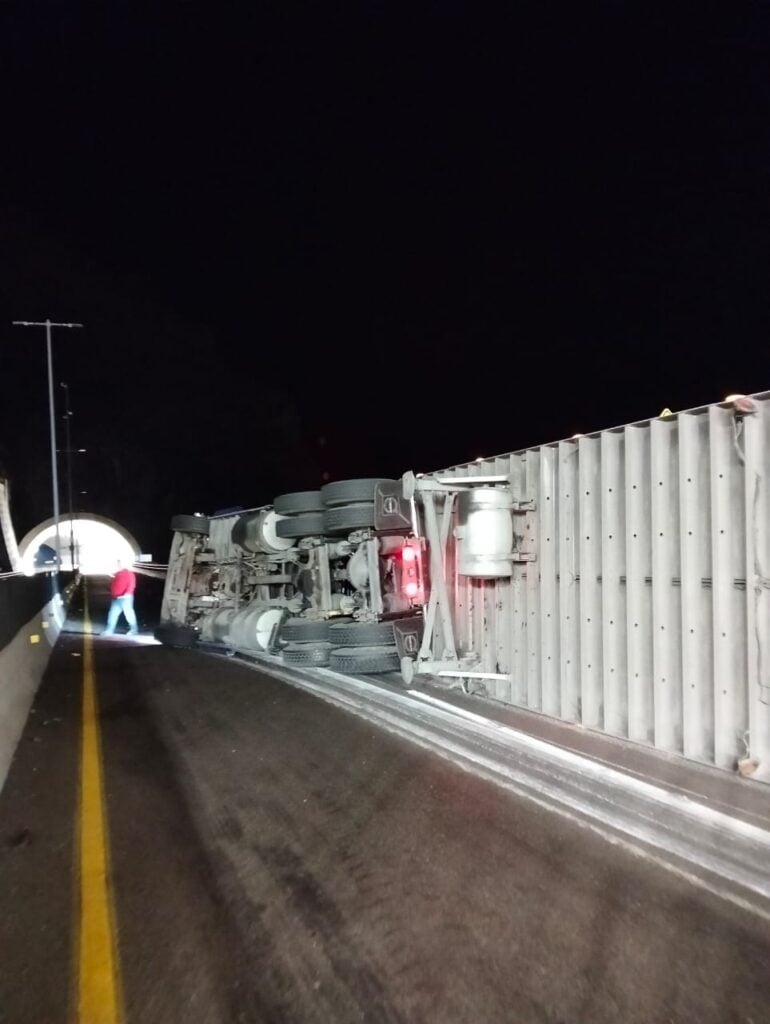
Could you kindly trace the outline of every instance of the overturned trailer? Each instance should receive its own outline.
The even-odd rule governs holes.
[[[177,517],[159,635],[167,642],[185,645],[201,642],[242,650],[279,653],[288,664],[328,666],[346,672],[398,672],[408,685],[429,677],[514,705],[720,767],[770,778],[770,394],[762,393],[585,435],[423,475],[407,473],[400,479],[333,482],[317,492],[283,495],[267,508],[213,517]]]

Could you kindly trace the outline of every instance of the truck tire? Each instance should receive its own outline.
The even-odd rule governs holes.
[[[331,535],[350,532],[357,529],[374,527],[375,508],[373,502],[363,502],[334,508],[327,508],[323,513],[324,533]]]
[[[392,622],[349,622],[347,623],[334,623],[329,626],[328,637],[333,646],[346,648],[357,647],[372,647],[389,646],[395,643],[395,636]]]
[[[154,638],[165,646],[184,649],[194,647],[198,639],[198,633],[193,627],[175,623],[168,622],[159,624],[155,629]]]
[[[370,674],[398,671],[400,667],[400,660],[396,647],[378,646],[366,647],[333,649],[330,654],[329,661],[329,666],[332,670],[344,673],[359,673]]]
[[[324,514],[320,512],[300,514],[280,521],[276,525],[276,536],[283,538],[300,539],[313,536],[322,536],[324,532]]]
[[[187,515],[180,514],[173,517],[170,526],[171,530],[175,532],[204,535],[209,534],[209,518],[201,516]]]
[[[285,621],[279,630],[281,639],[296,643],[319,642],[325,642],[329,640],[329,623],[324,620],[319,621],[299,618],[292,618]]]
[[[325,506],[337,506],[365,502],[374,503],[376,485],[380,483],[394,483],[395,481],[378,478],[362,478],[350,480],[335,481],[323,486],[320,492],[322,500]]]
[[[323,511],[324,506],[321,497],[320,490],[289,493],[276,497],[273,504],[274,510],[281,515],[294,515],[298,514]]]
[[[328,667],[331,649],[331,645],[327,643],[298,643],[289,645],[281,652],[284,664],[296,667]]]

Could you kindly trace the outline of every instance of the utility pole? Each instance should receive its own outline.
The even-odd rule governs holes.
[[[55,527],[56,547],[56,572],[60,571],[61,567],[60,546],[60,532],[59,521],[60,517],[58,483],[58,476],[53,378],[52,344],[51,327],[72,328],[80,328],[84,325],[77,323],[67,323],[53,322],[49,319],[41,322],[14,321],[12,325],[28,327],[46,327],[46,341],[48,385],[49,418],[51,457],[53,515]]]
[[[67,483],[69,526],[69,545],[71,561],[70,566],[71,571],[75,571],[75,557],[73,511],[72,449],[71,444],[71,424],[72,412],[70,406],[69,385],[63,382],[59,385],[65,392],[65,411],[63,416],[66,431]]]

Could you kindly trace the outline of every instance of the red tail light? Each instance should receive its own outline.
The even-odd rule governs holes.
[[[418,541],[406,541],[401,551],[401,586],[402,592],[406,598],[413,602],[424,603],[424,592],[422,575],[421,554]]]

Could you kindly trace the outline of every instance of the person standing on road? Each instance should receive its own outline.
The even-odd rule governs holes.
[[[103,632],[102,636],[110,636],[114,634],[121,612],[125,617],[129,627],[128,635],[134,636],[138,634],[138,627],[134,607],[134,596],[136,585],[136,574],[130,569],[125,567],[118,560],[117,569],[111,581],[111,595],[112,599],[108,615],[106,627]]]

